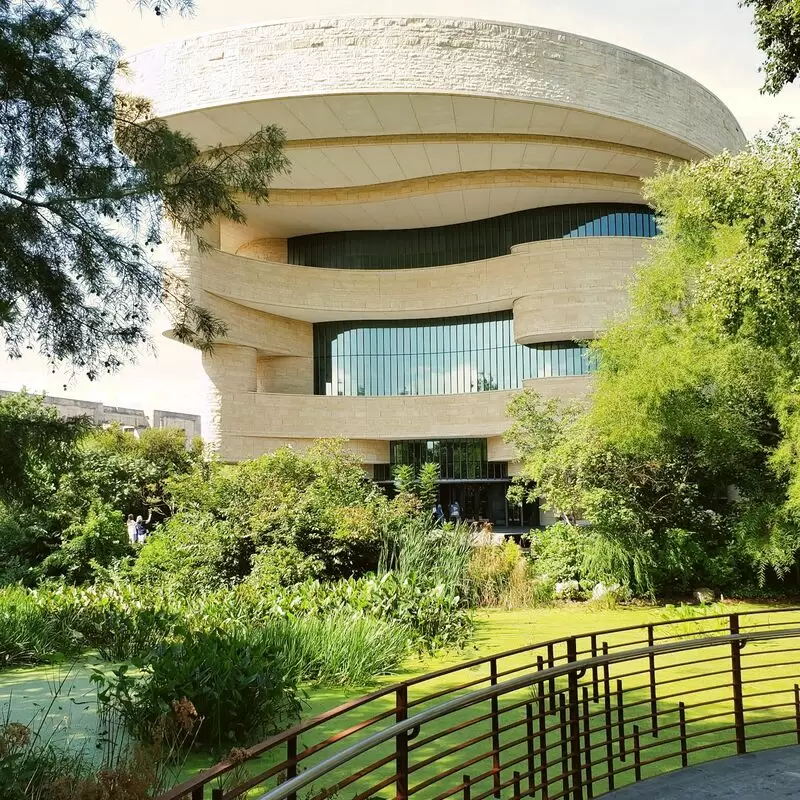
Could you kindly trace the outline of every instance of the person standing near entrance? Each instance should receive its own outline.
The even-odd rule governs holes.
[[[450,521],[455,524],[459,524],[461,517],[461,509],[460,505],[457,500],[453,500],[449,507],[449,511]]]

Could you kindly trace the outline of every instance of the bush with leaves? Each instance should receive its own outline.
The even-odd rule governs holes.
[[[115,425],[103,430],[94,430],[83,436],[78,443],[71,467],[62,477],[54,502],[61,519],[69,524],[81,518],[94,500],[102,500],[124,514],[148,516],[150,510],[155,509],[163,515],[168,512],[168,498],[165,485],[172,478],[201,468],[202,460],[201,446],[198,440],[187,451],[185,433],[179,429],[146,429],[137,436]]]
[[[233,466],[216,464],[168,480],[166,487],[175,516],[143,547],[134,575],[146,581],[176,573],[191,575],[195,569],[203,585],[235,584],[245,579],[254,568],[284,586],[309,576],[335,578],[368,572],[376,566],[384,531],[396,525],[404,512],[398,512],[379,489],[367,479],[359,459],[350,453],[341,440],[320,441],[303,456],[287,447],[269,455]]]
[[[85,520],[71,525],[63,534],[61,547],[45,559],[40,570],[46,577],[63,577],[68,583],[84,583],[95,579],[98,569],[107,568],[133,553],[126,528],[123,515],[108,504],[95,500],[89,508]]]
[[[75,654],[86,645],[79,633],[69,625],[63,624],[63,617],[58,614],[52,614],[50,609],[38,601],[36,596],[22,587],[8,587],[0,590],[0,668],[30,665],[47,662]]]
[[[232,745],[250,744],[284,728],[298,717],[300,708],[295,677],[289,673],[282,652],[284,645],[262,627],[248,627],[235,630],[190,631],[177,642],[159,646],[151,655],[141,674],[132,675],[124,664],[109,676],[97,670],[95,679],[99,686],[99,701],[116,709],[138,741],[146,741],[151,736],[155,723],[178,702],[186,697],[201,720],[196,743],[218,753],[229,750]]]

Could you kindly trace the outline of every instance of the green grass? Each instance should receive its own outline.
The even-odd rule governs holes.
[[[538,609],[482,612],[474,646],[467,651],[433,658],[409,658],[398,675],[380,677],[378,685],[416,677],[431,670],[537,642],[613,628],[643,625],[664,620],[664,611],[648,607],[629,607],[598,611],[582,604]],[[695,743],[716,745],[690,757],[690,763],[734,753],[732,745],[715,746],[731,737],[729,733],[714,733],[710,729],[731,723],[730,690],[708,690],[710,679],[697,677],[696,654],[686,653],[658,657],[659,678],[672,680],[659,703],[659,719],[662,726],[676,722],[678,694],[690,700],[691,692],[704,688],[705,706],[690,718],[689,727]],[[748,749],[796,742],[793,723],[777,719],[794,713],[793,705],[761,708],[773,701],[785,704],[798,677],[793,655],[777,656],[778,645],[750,642],[742,653],[745,677],[769,678],[769,689],[781,690],[780,696],[755,697],[759,685],[746,694],[748,732],[782,731],[783,738],[754,741]],[[478,757],[489,749],[489,742],[479,742],[456,754],[446,755],[445,750],[489,731],[487,721],[423,745],[412,754],[411,766],[436,755],[436,763],[412,774],[412,786],[445,769],[455,768],[451,784],[443,783],[420,792],[419,797],[430,797],[459,782],[464,771],[476,775],[486,769],[486,764],[461,769],[460,764],[470,756]],[[25,722],[37,708],[47,702],[55,680],[53,667],[0,672],[0,705],[13,693],[14,717]],[[611,678],[623,677],[627,700],[642,703],[628,715],[641,716],[642,746],[647,748],[645,760],[656,759],[669,751],[663,740],[677,734],[676,729],[656,739],[649,734],[647,674],[623,675],[647,667],[640,662],[620,666]],[[88,666],[79,663],[69,677],[69,702],[59,704],[61,714],[69,717],[68,725],[83,736],[91,735],[93,723],[93,691],[88,684]],[[380,710],[391,711],[395,700],[390,696],[332,722],[301,741],[301,749],[332,733],[366,720]],[[311,717],[361,695],[365,690],[311,687],[304,717]],[[453,689],[470,680],[486,681],[486,666],[440,677],[409,693],[410,700],[428,693]],[[467,709],[423,727],[418,742],[475,717],[475,709]],[[337,781],[367,766],[377,757],[390,754],[393,748],[389,746],[355,760],[334,776]],[[728,647],[704,652],[702,657],[720,659],[703,666],[708,670],[730,665]],[[646,778],[680,765],[676,758],[644,764],[643,773]],[[628,771],[618,778],[617,787],[633,779],[631,756],[623,763],[615,749],[614,768],[627,767]],[[501,671],[528,664],[531,656],[519,655],[502,662]],[[593,717],[591,739],[594,746],[604,741],[599,730],[603,718]],[[529,691],[502,700],[501,706],[534,699]],[[208,766],[208,760],[195,755],[186,767],[189,772]],[[502,734],[504,744],[524,735],[524,726]],[[521,745],[503,753],[503,762],[525,755]],[[521,718],[519,710],[500,716],[504,725]],[[612,645],[631,641],[629,633],[610,637]],[[755,610],[758,606],[727,606],[724,612]],[[525,770],[525,761],[503,772],[510,780],[513,769]],[[391,774],[391,764],[374,772],[377,777]],[[605,758],[605,745],[593,751],[595,759]],[[485,783],[473,789],[473,797],[481,793],[489,784]],[[547,717],[548,727],[557,726],[558,716]],[[685,622],[671,632],[677,634],[689,629]],[[391,786],[375,795],[392,796]],[[596,795],[607,787],[602,781],[595,788]],[[351,797],[356,791],[342,790],[341,797]],[[264,769],[271,761],[267,757],[257,765]],[[557,731],[550,732],[549,744],[555,743]],[[631,722],[625,726],[630,748]],[[602,710],[602,703],[591,707],[590,713]],[[552,765],[551,775],[560,771],[560,764]],[[595,776],[605,771],[605,765],[596,767]],[[554,750],[549,759],[559,759],[558,750]],[[791,621],[800,627],[800,615]],[[761,620],[766,622],[774,616],[767,615]],[[704,721],[698,718],[718,714]]]

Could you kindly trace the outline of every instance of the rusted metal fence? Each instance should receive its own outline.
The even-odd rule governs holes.
[[[223,762],[161,796],[160,800],[227,800],[258,797],[262,800],[408,798],[483,800],[487,798],[590,799],[632,781],[708,759],[765,747],[800,743],[800,608],[655,623],[564,638],[470,661],[379,690],[320,715],[250,748],[246,763]]]

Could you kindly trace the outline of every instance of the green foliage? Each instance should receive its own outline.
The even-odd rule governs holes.
[[[294,678],[286,672],[281,643],[277,643],[268,630],[252,627],[233,631],[214,630],[189,632],[178,642],[161,646],[152,654],[141,675],[132,676],[124,665],[108,676],[99,671],[95,672],[99,701],[115,708],[137,740],[147,741],[159,719],[173,708],[173,703],[188,699],[202,720],[196,742],[218,753],[237,744],[252,743],[282,729],[298,716],[300,707]]]
[[[75,632],[60,624],[60,620],[39,603],[34,595],[19,587],[10,587],[0,591],[0,668],[29,665],[51,661],[59,657],[76,653],[82,640]]]
[[[740,6],[745,6],[753,9],[755,26],[758,37],[758,46],[767,57],[762,68],[765,74],[765,78],[762,93],[778,94],[784,86],[795,81],[800,71],[800,0],[740,0]]]
[[[121,51],[112,39],[86,26],[92,4],[83,0],[58,0],[53,3],[18,3],[1,0],[0,5],[0,71],[4,88],[0,113],[0,257],[0,323],[12,356],[33,345],[54,361],[67,360],[93,378],[101,369],[113,370],[145,340],[152,306],[165,302],[174,315],[173,330],[179,339],[206,349],[225,329],[220,321],[193,301],[186,285],[165,273],[156,253],[165,216],[183,234],[192,234],[219,217],[239,224],[245,220],[239,197],[247,195],[256,202],[267,200],[270,180],[288,166],[282,151],[285,135],[273,126],[261,128],[235,147],[200,148],[192,139],[153,116],[149,101],[113,93]]]
[[[578,580],[582,577],[583,555],[586,547],[587,529],[560,522],[542,530],[532,531],[530,535],[531,556],[534,561],[536,574],[540,577],[545,577],[554,583],[572,580]]]
[[[400,494],[415,494],[417,486],[416,478],[413,467],[408,464],[396,464],[392,470],[392,475],[396,491]]]
[[[797,345],[800,336],[800,208],[800,135],[782,124],[737,155],[726,154],[660,173],[646,183],[645,195],[659,213],[664,234],[654,242],[632,288],[632,308],[627,318],[611,326],[593,347],[599,361],[591,407],[561,407],[527,392],[510,407],[514,422],[509,435],[525,462],[515,492],[532,494],[569,521],[582,517],[591,523],[579,572],[624,583],[638,594],[675,594],[703,581],[722,589],[748,582],[755,571],[764,581],[787,574],[800,544],[800,458],[800,419],[796,388],[800,375]]]
[[[132,554],[132,550],[122,514],[106,503],[95,500],[89,508],[85,521],[73,524],[64,532],[62,546],[43,561],[42,573],[48,576],[63,576],[69,583],[82,583],[90,581],[95,577],[97,568],[106,568],[123,558]]]
[[[148,516],[151,509],[158,515],[169,513],[165,483],[178,475],[199,469],[203,459],[197,446],[187,451],[183,431],[171,429],[150,429],[137,437],[114,426],[106,430],[88,428],[85,420],[61,421],[55,408],[43,406],[42,398],[21,393],[0,399],[0,435],[7,444],[0,459],[5,458],[8,479],[5,492],[0,486],[0,584],[22,581],[32,585],[44,575],[63,575],[73,582],[91,580],[96,572],[91,562],[102,568],[130,553],[121,513]]]
[[[219,519],[209,512],[189,510],[175,514],[150,535],[141,550],[130,574],[133,579],[142,583],[193,587],[197,590],[212,590],[222,585],[229,585],[242,581],[250,572],[254,549],[252,539],[239,532],[234,524],[226,519]]]
[[[157,593],[140,590],[125,584],[103,586],[79,587],[58,586],[42,588],[34,593],[37,605],[58,630],[72,632],[79,635],[84,647],[96,649],[104,660],[116,662],[142,658],[162,643],[175,640],[186,625],[187,603],[183,598],[163,596]]]
[[[409,631],[397,621],[388,621],[369,616],[354,616],[349,609],[324,615],[291,616],[271,622],[266,628],[275,639],[294,652],[282,654],[281,664],[292,665],[289,673],[300,682],[311,681],[327,685],[364,686],[373,682],[376,676],[389,674],[395,671],[408,653]]]
[[[94,499],[99,499],[126,514],[149,516],[149,509],[156,508],[163,514],[168,510],[165,484],[171,479],[199,468],[202,455],[196,450],[186,450],[184,431],[177,429],[148,429],[135,436],[116,425],[104,430],[95,430],[82,438],[75,453],[72,466],[62,478],[56,499],[57,508],[61,518],[72,521],[86,513],[88,507]]]
[[[59,545],[59,538],[45,515],[40,512],[15,505],[4,505],[0,502],[0,586],[21,582],[27,585],[34,585],[40,578],[39,564]]]
[[[425,578],[435,584],[443,586],[447,594],[464,597],[471,552],[471,533],[466,525],[447,525],[442,528],[433,527],[427,515],[422,518],[412,518],[384,541],[381,559],[381,572],[393,571],[401,581]]]
[[[57,486],[58,479],[70,457],[75,442],[87,428],[87,420],[80,418],[62,419],[55,408],[45,406],[42,397],[23,392],[0,398],[0,502],[29,506],[33,506],[47,499]]]
[[[420,466],[418,481],[418,491],[421,505],[426,512],[431,510],[437,504],[439,493],[440,467],[439,463],[426,462]]]
[[[134,574],[148,581],[160,576],[192,576],[195,570],[201,585],[233,584],[244,580],[256,568],[261,578],[287,585],[310,576],[331,578],[363,573],[376,566],[381,538],[396,522],[397,514],[380,490],[366,478],[359,460],[338,440],[320,441],[303,456],[289,448],[234,466],[212,464],[205,474],[201,469],[165,482],[176,515],[144,546]]]

